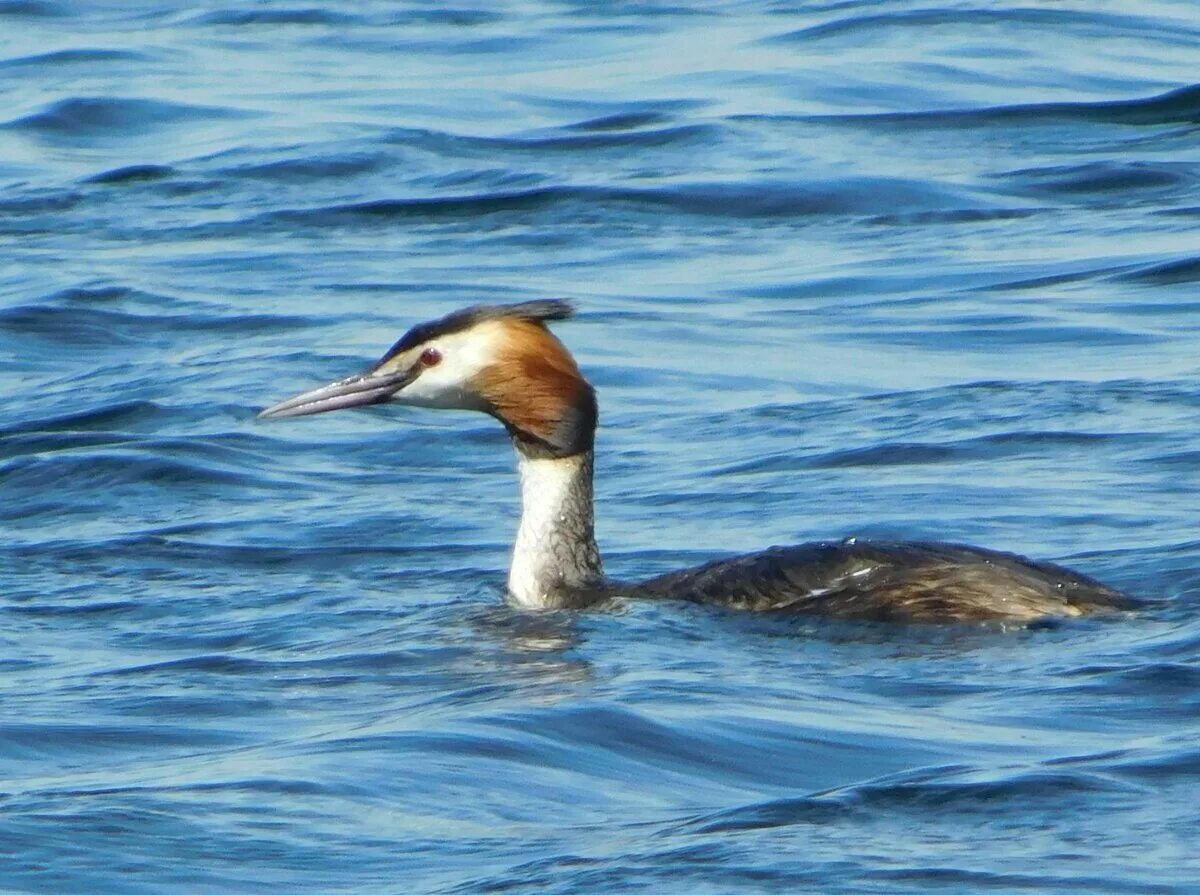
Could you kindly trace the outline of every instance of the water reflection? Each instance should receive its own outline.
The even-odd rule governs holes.
[[[492,592],[492,605],[474,605],[461,614],[459,630],[481,650],[475,659],[495,665],[498,676],[518,679],[525,683],[582,685],[594,682],[594,665],[577,651],[586,642],[587,616],[565,611],[525,612],[513,609],[504,603],[501,594]],[[566,698],[574,689],[560,690],[546,690],[540,698],[550,702]]]

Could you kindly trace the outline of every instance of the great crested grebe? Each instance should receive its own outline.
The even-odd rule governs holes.
[[[942,622],[1000,619],[1027,621],[1134,607],[1129,598],[1093,579],[1049,563],[959,544],[857,540],[787,546],[717,561],[631,585],[606,579],[594,536],[593,450],[598,411],[594,391],[563,344],[547,329],[547,322],[568,319],[573,309],[565,301],[543,300],[507,305],[470,307],[412,328],[368,371],[298,395],[264,410],[261,418],[291,417],[388,402],[434,408],[478,410],[496,417],[507,429],[518,456],[523,508],[507,581],[511,601],[525,608],[582,608],[615,596],[684,600],[755,611],[785,611],[882,620]]]

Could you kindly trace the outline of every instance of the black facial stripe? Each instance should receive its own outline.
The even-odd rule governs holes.
[[[508,318],[523,319],[542,322],[568,319],[573,313],[573,309],[569,303],[563,300],[539,300],[507,305],[479,305],[457,311],[437,320],[416,325],[403,335],[376,364],[376,369],[401,353],[433,339],[468,329],[483,321]]]

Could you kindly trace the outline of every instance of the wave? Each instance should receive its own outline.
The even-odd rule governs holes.
[[[1152,35],[1157,40],[1189,45],[1200,35],[1200,31],[1179,20],[1100,12],[1096,9],[1082,10],[1020,7],[1008,8],[939,8],[932,7],[871,15],[860,14],[791,31],[767,38],[766,43],[811,43],[845,39],[859,45],[871,35],[890,30],[929,29],[948,26],[976,29],[989,26],[1028,26],[1065,32],[1075,28],[1090,37],[1107,32],[1114,34],[1134,32],[1144,37]]]
[[[136,612],[140,607],[136,601],[130,600],[102,600],[77,603],[47,602],[29,602],[9,605],[5,607],[5,612],[17,615],[51,619],[62,616],[79,617],[102,616],[120,616]]]
[[[1024,810],[1061,811],[1074,804],[1096,804],[1095,795],[1141,793],[1141,788],[1098,773],[1059,769],[1048,765],[1005,775],[957,767],[926,769],[899,775],[895,779],[852,784],[808,796],[776,799],[694,816],[673,829],[681,833],[706,834],[776,828],[796,825],[856,822],[871,816],[878,823],[882,815],[917,811],[929,821],[944,812],[960,818],[964,813],[1008,815],[1016,804]]]
[[[486,155],[493,158],[496,151],[541,153],[549,151],[637,148],[701,145],[715,142],[721,131],[721,126],[709,123],[676,124],[658,127],[646,127],[652,123],[660,123],[668,118],[660,112],[632,111],[587,120],[563,126],[552,133],[521,136],[473,136],[423,128],[393,128],[386,135],[387,142],[444,155]]]
[[[78,494],[91,493],[99,495],[110,489],[139,485],[185,490],[205,488],[224,494],[231,488],[266,488],[270,481],[257,472],[245,469],[243,465],[220,465],[202,460],[204,451],[185,450],[182,445],[176,445],[174,457],[143,450],[96,451],[20,457],[5,464],[0,470],[5,480],[9,499],[0,513],[5,518],[27,518],[43,497],[76,490]]]
[[[95,751],[121,752],[130,748],[173,749],[191,751],[207,746],[232,744],[241,741],[242,737],[198,729],[193,725],[154,723],[134,726],[126,722],[120,725],[80,724],[61,721],[5,723],[0,729],[0,755],[7,759],[33,760],[39,757],[43,760],[62,759]]]
[[[390,160],[382,154],[364,152],[360,153],[335,153],[324,155],[291,158],[275,161],[243,164],[224,168],[218,173],[231,178],[272,181],[287,183],[301,183],[331,178],[352,176],[377,171]]]
[[[0,436],[7,438],[22,434],[67,432],[76,433],[93,430],[108,429],[119,426],[134,426],[147,422],[163,412],[164,406],[144,399],[112,403],[80,411],[20,422],[0,428]]]
[[[783,827],[804,824],[826,825],[847,818],[853,813],[851,807],[832,800],[810,797],[789,797],[732,808],[696,816],[672,828],[672,832],[704,835]]]
[[[73,191],[58,189],[49,189],[22,196],[0,198],[0,214],[6,217],[13,216],[52,214],[71,210],[83,200],[82,194]]]
[[[233,315],[216,311],[169,314],[134,313],[97,307],[38,304],[16,306],[0,310],[0,332],[9,337],[35,337],[44,341],[69,345],[79,348],[117,348],[133,346],[151,347],[146,339],[159,339],[173,344],[181,332],[232,333],[270,333],[309,325],[311,321],[304,317],[273,314],[255,314]]]
[[[568,129],[588,132],[611,131],[628,131],[653,125],[661,125],[669,121],[669,117],[661,111],[645,110],[638,110],[615,113],[589,119],[567,126]]]
[[[161,180],[175,176],[177,172],[174,168],[164,165],[140,164],[120,167],[106,171],[84,178],[84,183],[105,184],[121,184],[135,182],[143,182]]]
[[[477,8],[443,6],[435,8],[378,11],[344,12],[319,7],[269,8],[240,9],[234,8],[218,9],[193,15],[183,21],[192,26],[243,27],[294,25],[303,26],[361,26],[378,27],[412,25],[439,25],[469,27],[497,23],[505,18],[503,13]]]
[[[857,342],[915,346],[925,350],[966,352],[991,351],[1018,346],[1064,345],[1109,347],[1164,344],[1171,337],[1167,333],[1136,330],[1121,326],[1103,326],[1048,322],[1033,318],[1020,318],[1009,321],[995,321],[964,316],[933,326],[910,326],[898,331],[890,322],[875,324],[864,321],[860,330],[845,337]]]
[[[142,133],[164,126],[184,122],[243,117],[252,113],[232,108],[195,105],[140,98],[100,97],[73,97],[52,103],[41,111],[1,124],[0,128],[59,138],[90,138]]]
[[[125,50],[118,50],[102,48],[73,48],[0,60],[0,72],[11,69],[19,69],[22,77],[33,76],[36,72],[30,70],[45,69],[49,71],[60,72],[64,66],[86,66],[96,63],[123,63],[144,64],[154,59],[150,54]]]
[[[66,3],[54,2],[50,0],[0,0],[0,16],[39,18],[59,18],[69,16],[72,12],[70,5]]]
[[[1173,285],[1200,281],[1200,257],[1191,257],[1182,259],[1153,263],[1125,273],[1118,274],[1113,278],[1122,281],[1155,285]]]
[[[343,25],[364,23],[364,18],[317,7],[299,8],[253,9],[231,9],[215,10],[195,15],[188,20],[188,24],[218,26],[244,26],[263,25],[272,26],[295,25]]]
[[[368,201],[306,209],[287,209],[264,214],[250,221],[309,226],[340,226],[413,218],[436,219],[502,214],[552,212],[563,213],[584,208],[653,213],[668,211],[695,216],[729,218],[802,218],[811,216],[896,214],[897,207],[911,212],[972,213],[982,215],[1006,215],[1014,210],[967,191],[916,180],[865,177],[805,183],[777,181],[675,184],[656,189],[603,186],[551,186],[471,194]]]
[[[734,114],[728,120],[749,122],[790,121],[891,129],[895,128],[940,130],[985,127],[1035,126],[1077,122],[1134,126],[1156,126],[1200,123],[1200,83],[1184,86],[1147,97],[1122,100],[1032,103],[922,111],[812,114],[805,115],[755,114]]]
[[[1140,199],[1148,191],[1176,191],[1189,188],[1199,180],[1196,165],[1173,162],[1166,163],[1128,162],[1106,160],[1073,165],[1061,165],[1023,169],[993,176],[1007,189],[1015,188],[1025,195],[1045,195],[1057,197],[1097,194],[1108,196],[1121,193],[1136,193]]]
[[[1065,448],[1093,451],[1107,445],[1120,446],[1145,442],[1144,437],[1129,434],[1095,433],[1072,431],[1018,431],[1001,433],[944,443],[892,442],[851,449],[840,449],[807,456],[789,452],[717,469],[713,475],[742,475],[748,473],[819,469],[922,465],[942,463],[990,461],[1011,457],[1061,456]]]

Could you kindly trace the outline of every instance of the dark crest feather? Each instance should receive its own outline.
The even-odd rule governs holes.
[[[574,315],[574,308],[568,301],[559,299],[544,299],[505,305],[477,305],[456,311],[439,319],[415,325],[402,336],[378,362],[377,366],[385,363],[397,355],[432,339],[467,329],[487,320],[511,318],[542,322],[565,320]]]

